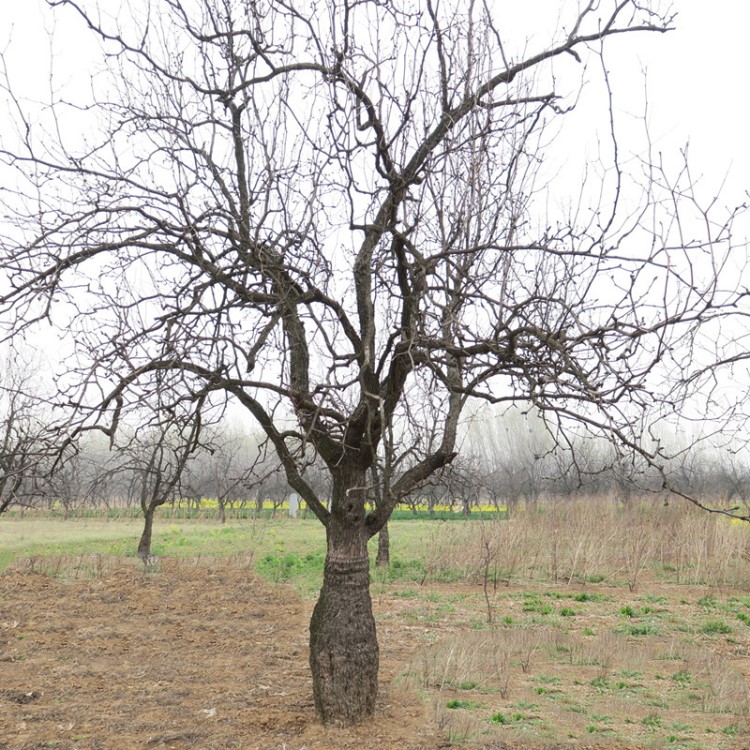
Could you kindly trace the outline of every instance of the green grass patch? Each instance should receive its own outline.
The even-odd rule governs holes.
[[[610,687],[610,683],[608,678],[603,676],[597,676],[590,681],[590,685],[595,688],[599,692],[607,691]]]
[[[256,569],[261,576],[273,582],[288,582],[293,579],[309,575],[313,575],[319,578],[322,574],[325,560],[323,553],[312,553],[302,556],[292,553],[288,553],[284,555],[276,555],[269,553],[264,556],[257,562]]]
[[[529,597],[525,595],[525,600],[522,606],[523,613],[535,613],[543,615],[547,615],[552,614],[553,608],[551,604],[542,601],[535,596]]]
[[[603,602],[609,599],[605,594],[587,592],[583,592],[572,596],[573,600],[580,603],[591,602]]]
[[[702,597],[697,600],[697,604],[702,607],[709,608],[713,608],[717,606],[715,597],[708,595]]]
[[[532,716],[519,712],[508,713],[504,712],[497,712],[491,716],[489,720],[492,724],[499,725],[514,725],[524,724],[528,725],[537,721],[537,717]]]
[[[646,623],[629,625],[619,631],[631,636],[655,636],[660,634],[658,627],[652,623]]]
[[[683,686],[689,685],[692,681],[692,677],[689,672],[683,671],[678,671],[671,676],[671,679],[675,682]]]
[[[594,583],[594,584],[603,582],[607,579],[606,575],[599,573],[595,574],[592,574],[586,577],[586,582],[590,583]]]
[[[709,620],[703,623],[700,628],[700,632],[707,635],[726,634],[733,632],[733,630],[729,624],[723,619],[715,619],[713,620]]]
[[[470,709],[481,708],[482,704],[476,701],[466,700],[454,699],[446,702],[446,707],[453,710],[460,709]]]

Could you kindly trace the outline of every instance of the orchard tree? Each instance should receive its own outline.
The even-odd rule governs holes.
[[[546,427],[543,419],[531,404],[515,404],[501,410],[481,407],[472,417],[467,431],[466,448],[477,460],[477,473],[481,478],[489,494],[495,502],[502,501],[510,514],[522,501],[532,508],[544,491],[550,489],[560,477],[551,466],[556,450],[562,450]]]
[[[44,479],[48,474],[54,452],[54,442],[47,428],[49,410],[40,391],[41,387],[35,375],[35,362],[15,348],[9,347],[5,357],[0,362],[0,515],[13,506],[32,506],[43,492]]]
[[[183,489],[187,497],[217,499],[221,523],[226,523],[226,508],[228,504],[232,509],[237,501],[244,504],[247,488],[253,484],[253,476],[261,462],[256,440],[254,435],[242,433],[235,427],[216,424],[214,428],[204,431],[204,448],[193,455],[192,459],[186,464],[182,482]],[[277,463],[273,468],[278,470]]]
[[[144,527],[140,537],[137,551],[145,565],[152,555],[151,550],[154,516],[157,509],[178,496],[188,463],[202,446],[201,437],[203,429],[203,418],[202,409],[205,403],[205,396],[199,398],[186,410],[181,403],[165,404],[161,393],[155,414],[149,425],[134,432],[123,446],[116,446],[118,454],[127,456],[125,467],[131,478],[131,485],[140,505],[144,519]]]
[[[733,217],[709,216],[697,200],[686,169],[673,176],[647,156],[620,164],[606,51],[630,37],[656,36],[674,25],[655,0],[611,0],[564,4],[554,29],[521,39],[506,3],[257,0],[129,0],[112,12],[96,0],[47,0],[51,10],[100,40],[102,63],[85,88],[64,89],[65,59],[56,60],[47,105],[23,97],[6,65],[5,98],[12,124],[4,123],[1,147],[5,222],[13,228],[2,240],[2,313],[19,328],[44,319],[64,328],[76,342],[77,365],[59,382],[82,424],[115,434],[121,410],[151,397],[164,373],[171,373],[186,402],[221,393],[252,415],[280,460],[289,483],[325,528],[327,551],[322,589],[310,623],[310,655],[315,705],[322,722],[348,725],[373,715],[378,689],[378,646],[369,590],[368,540],[383,528],[396,505],[452,461],[460,447],[460,417],[468,400],[529,401],[551,420],[574,420],[638,450],[643,414],[660,400],[663,372],[679,372],[696,325],[732,295],[719,285]],[[598,76],[601,110],[612,136],[575,200],[552,192],[565,186],[548,167],[587,76]],[[403,457],[370,513],[378,462],[396,446]],[[331,498],[318,494],[308,476],[321,463],[330,474]]]

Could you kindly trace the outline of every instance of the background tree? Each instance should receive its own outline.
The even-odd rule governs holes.
[[[206,498],[216,500],[221,522],[226,523],[226,507],[234,508],[238,502],[244,507],[250,495],[261,496],[273,492],[283,500],[287,493],[286,483],[277,460],[270,466],[264,466],[263,455],[257,436],[242,433],[236,425],[215,422],[212,426],[204,431],[204,447],[192,456],[185,468],[181,485],[186,495],[197,499]],[[283,479],[283,485],[275,492],[269,481],[270,477]]]
[[[137,552],[146,565],[151,555],[154,516],[157,509],[181,494],[181,483],[189,462],[201,448],[207,448],[202,441],[205,415],[206,395],[200,394],[187,400],[169,399],[170,392],[161,376],[157,393],[158,401],[151,405],[152,412],[139,429],[126,436],[126,441],[120,445],[113,433],[113,447],[122,459],[120,469],[130,475],[131,493],[137,496],[144,518],[144,526],[138,545]]]
[[[52,436],[47,429],[49,410],[41,393],[41,387],[35,375],[35,364],[12,346],[0,364],[0,515],[13,506],[32,506],[43,494],[44,478],[50,468],[54,445]]]
[[[551,489],[550,481],[560,477],[553,467],[556,448],[555,438],[547,429],[542,418],[532,405],[514,405],[502,411],[484,408],[472,416],[467,429],[467,451],[475,457],[485,490],[494,502],[502,501],[510,515],[522,501],[528,506],[534,506],[541,495]]]
[[[564,6],[555,29],[530,41],[512,37],[489,3],[450,4],[344,0],[340,3],[131,0],[112,18],[93,0],[56,0],[51,7],[74,14],[101,41],[104,65],[81,100],[53,94],[47,106],[38,106],[4,84],[15,125],[2,139],[3,174],[16,191],[4,194],[5,212],[18,230],[3,242],[2,261],[9,278],[0,306],[21,327],[43,318],[66,328],[75,339],[81,363],[60,384],[83,422],[114,436],[121,411],[151,398],[167,372],[187,402],[221,392],[252,414],[281,462],[288,483],[325,527],[327,546],[324,581],[309,629],[315,705],[324,723],[351,724],[372,715],[377,697],[378,647],[369,594],[368,539],[382,529],[395,506],[456,457],[462,409],[471,397],[493,402],[531,401],[559,436],[569,420],[615,439],[659,464],[661,457],[638,444],[645,421],[664,393],[664,372],[690,363],[681,346],[701,319],[732,296],[718,281],[730,243],[731,218],[716,217],[682,234],[693,215],[706,218],[685,170],[674,179],[647,158],[632,178],[621,167],[613,122],[611,143],[602,147],[600,178],[585,183],[578,204],[549,200],[550,189],[562,185],[543,172],[561,122],[579,95],[587,60],[600,63],[604,114],[611,110],[604,47],[625,34],[667,31],[673,20],[654,3],[619,0]],[[415,440],[375,509],[366,513],[376,458],[406,436]],[[322,463],[330,476],[331,498],[321,497],[307,477]],[[408,430],[430,418],[430,430]]]

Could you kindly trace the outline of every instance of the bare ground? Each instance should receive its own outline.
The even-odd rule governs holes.
[[[425,644],[426,631],[447,631],[446,623],[427,625],[399,615],[399,610],[415,605],[386,595],[374,599],[381,646],[381,688],[377,719],[353,730],[327,730],[315,722],[307,660],[307,629],[312,603],[301,601],[289,587],[274,587],[255,578],[248,565],[234,560],[204,561],[199,564],[166,560],[154,574],[121,562],[91,578],[74,581],[13,568],[0,577],[0,750],[146,750],[150,748],[302,750],[386,749],[436,750],[449,746],[431,708],[396,678]],[[598,747],[625,749],[624,744],[582,742],[575,745],[577,750]],[[498,741],[481,746],[489,750],[507,750],[511,747]],[[547,740],[545,750],[569,746]]]
[[[33,750],[44,748],[91,750],[166,748],[253,748],[293,750],[327,748],[435,748],[441,744],[429,725],[419,700],[390,689],[390,679],[404,655],[395,633],[383,633],[382,686],[378,722],[353,730],[325,730],[315,720],[307,661],[307,626],[310,604],[299,600],[290,589],[274,588],[256,579],[249,570],[219,563],[211,567],[166,566],[153,575],[126,566],[91,580],[66,582],[43,575],[11,571],[0,577],[0,749]]]

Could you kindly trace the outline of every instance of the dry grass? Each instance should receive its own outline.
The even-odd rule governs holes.
[[[535,653],[555,638],[555,634],[547,630],[506,629],[500,630],[470,632],[444,639],[419,653],[410,667],[409,672],[418,687],[439,691],[450,690],[475,689],[486,692],[496,692],[503,698],[507,697],[510,687],[510,679],[514,666],[520,667],[523,672],[528,672]]]
[[[602,499],[557,500],[515,512],[510,519],[438,526],[432,534],[425,563],[425,581],[459,579],[481,581],[488,572],[495,587],[531,580],[548,581],[554,583],[625,582],[633,592],[644,578],[715,587],[750,587],[750,528],[678,503],[666,506],[652,500],[630,503],[626,506]]]
[[[583,502],[555,502],[515,514],[510,520],[437,526],[430,536],[423,595],[433,606],[417,609],[420,623],[440,618],[433,586],[444,592],[444,581],[461,580],[475,585],[456,612],[442,619],[453,630],[416,654],[405,674],[432,707],[435,722],[450,740],[552,746],[563,741],[573,747],[634,747],[652,750],[746,750],[750,745],[750,690],[748,683],[750,648],[750,529],[681,505],[666,506],[644,501],[624,507],[613,502],[594,500]]]
[[[156,556],[151,556],[149,564],[145,566],[138,558],[124,559],[120,556],[99,554],[95,554],[34,556],[20,559],[14,566],[15,570],[23,573],[38,574],[66,580],[84,580],[102,577],[114,571],[121,570],[123,566],[131,568],[136,572],[140,571],[152,574],[160,572],[161,560]],[[219,558],[215,557],[169,558],[170,569],[183,570],[188,573],[190,569],[226,567],[250,570],[254,567],[254,556],[251,551],[247,554],[237,554]]]
[[[395,522],[392,529],[397,564],[387,576],[378,571],[374,590],[386,682],[401,674],[413,708],[420,693],[430,717],[429,727],[453,742],[475,742],[484,747],[603,747],[657,750],[746,750],[750,745],[748,673],[750,661],[749,529],[678,505],[666,507],[643,501],[624,507],[602,500],[554,503],[516,513],[510,520],[448,523]],[[277,559],[309,548],[320,529],[311,525],[281,521],[263,526],[263,533],[231,528],[185,535],[176,527],[163,531],[161,560],[147,572],[137,559],[115,554],[45,554],[17,561],[11,570],[41,581],[40,573],[68,582],[66,592],[104,580],[124,569],[153,588],[163,580],[183,582],[186,602],[191,594],[188,584],[227,564],[237,574],[272,553]],[[44,628],[55,622],[58,599],[51,598]],[[171,630],[184,621],[173,613],[162,623]],[[155,599],[152,624],[162,624],[161,604]],[[96,633],[104,638],[113,621],[108,618]],[[102,603],[120,602],[108,594]],[[297,666],[306,674],[303,654]],[[304,634],[305,616],[297,625]]]
[[[644,748],[680,750],[724,750],[750,747],[748,686],[741,671],[743,661],[730,654],[721,639],[699,645],[672,633],[647,637],[628,636],[612,631],[617,626],[616,601],[596,606],[590,616],[601,624],[599,633],[586,636],[587,628],[565,630],[560,626],[541,626],[520,622],[515,626],[478,632],[460,630],[417,652],[406,672],[408,684],[419,691],[432,708],[435,724],[452,742],[471,740],[483,746],[501,741],[515,747],[515,743],[531,742],[543,748],[563,739],[572,747],[589,747],[594,740],[614,748]]]

